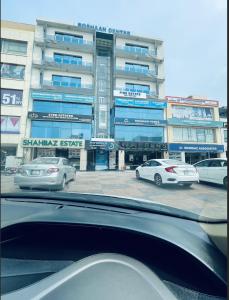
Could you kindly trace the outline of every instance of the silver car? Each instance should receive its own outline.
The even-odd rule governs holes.
[[[70,165],[68,160],[66,158],[52,157],[41,157],[34,159],[31,163],[22,165],[18,170],[14,178],[14,183],[18,185],[21,189],[26,188],[37,188],[58,189],[64,189],[66,183],[72,180],[75,180],[76,175],[76,171],[74,167]]]

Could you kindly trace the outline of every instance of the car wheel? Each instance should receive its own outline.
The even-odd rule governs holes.
[[[154,181],[157,186],[161,186],[163,184],[161,176],[159,174],[155,174],[154,179]]]
[[[64,190],[66,183],[66,175],[64,175],[61,183],[58,188],[58,190]]]
[[[186,187],[191,187],[192,185],[192,183],[184,183],[183,186]]]
[[[141,179],[139,171],[137,169],[136,173],[136,177],[138,180]]]
[[[228,184],[228,180],[226,176],[223,181],[223,184],[226,189],[227,189]]]
[[[72,177],[71,181],[76,181],[76,173],[75,171],[73,178]]]

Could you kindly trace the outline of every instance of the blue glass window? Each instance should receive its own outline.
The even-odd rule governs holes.
[[[19,79],[23,80],[25,75],[25,66],[23,65],[19,65],[7,63],[1,63],[1,77],[6,78]]]
[[[38,112],[57,113],[80,114],[78,115],[91,115],[92,113],[92,109],[91,105],[77,104],[71,103],[53,102],[49,101],[45,101],[41,100],[42,101],[34,101],[33,104],[33,111]]]
[[[63,33],[55,33],[55,37],[56,41],[60,42],[64,42],[78,44],[83,44],[83,36],[67,34]]]
[[[125,63],[125,69],[128,71],[133,71],[137,72],[136,71],[144,73],[148,73],[149,69],[149,65],[145,65],[130,63]]]
[[[156,127],[130,126],[115,126],[115,139],[119,141],[126,141],[147,142],[163,142],[164,140],[164,128],[160,127]]]
[[[148,52],[148,47],[146,46],[138,45],[127,43],[126,44],[125,49],[128,51],[133,52],[145,54]]]
[[[142,85],[138,84],[126,83],[125,86],[126,90],[133,91],[141,92],[149,94],[150,90],[150,86],[148,85]]]
[[[91,124],[79,123],[60,122],[46,121],[32,121],[32,125],[31,136],[33,138],[80,138],[89,140],[91,137]]]
[[[67,64],[80,64],[81,66],[82,62],[82,57],[80,56],[66,55],[64,54],[54,53],[54,61],[58,63]]]
[[[153,109],[135,108],[117,107],[115,109],[115,117],[124,118],[131,118],[144,119],[163,120],[164,118],[164,111],[161,109]]]
[[[81,87],[81,78],[75,77],[63,76],[57,75],[53,75],[52,78],[53,84],[54,86],[58,86],[75,87]]]

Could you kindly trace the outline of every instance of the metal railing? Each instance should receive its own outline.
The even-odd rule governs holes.
[[[155,70],[149,70],[141,68],[130,67],[124,66],[126,67],[118,66],[116,67],[116,71],[128,72],[126,73],[130,74],[134,74],[139,75],[149,76],[153,77],[152,76],[156,77],[157,75]]]
[[[92,63],[91,63],[80,61],[75,60],[71,59],[68,60],[63,58],[61,59],[56,59],[50,56],[51,57],[47,56],[44,59],[44,63],[50,63],[58,65],[64,64],[65,65],[81,66],[84,67],[92,67]]]
[[[117,50],[121,50],[128,53],[137,55],[146,56],[157,56],[157,54],[155,50],[140,49],[140,48],[128,46],[117,46],[116,48]]]
[[[61,38],[54,35],[46,35],[45,37],[46,41],[61,43],[76,45],[85,45],[92,46],[93,44],[93,42],[92,41],[88,41],[80,38],[71,37],[65,38],[66,37]]]
[[[41,85],[43,86],[58,87],[56,88],[61,87],[67,88],[80,89],[93,89],[93,85],[91,84],[77,84],[65,82],[57,81],[50,81],[44,80],[42,84]]]

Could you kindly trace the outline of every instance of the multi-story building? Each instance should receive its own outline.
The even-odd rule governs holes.
[[[192,164],[196,162],[207,158],[222,157],[224,150],[224,146],[221,139],[221,129],[223,124],[219,119],[219,105],[218,101],[194,97],[190,96],[186,98],[182,97],[177,97],[167,96],[168,105],[167,110],[168,134],[168,143],[169,157],[179,159]]]
[[[220,121],[223,122],[223,127],[221,129],[221,135],[222,143],[224,146],[224,151],[222,155],[222,157],[227,157],[227,136],[228,132],[227,127],[227,107],[225,106],[221,107],[220,106],[219,111]]]
[[[164,97],[164,70],[163,41],[156,39],[136,36],[127,31],[89,25],[80,23],[76,26],[38,19],[36,26],[2,21],[2,63],[1,67],[2,85],[1,99],[2,107],[1,125],[2,149],[6,155],[13,155],[26,161],[39,156],[58,156],[67,157],[82,170],[120,169],[133,168],[151,158],[177,158],[190,163],[209,157],[223,156],[224,148],[220,132],[224,123],[219,120],[219,106],[218,101],[202,99],[175,97]]]
[[[21,145],[21,139],[24,138],[27,125],[27,117],[30,83],[31,69],[33,42],[35,26],[7,21],[1,21],[1,167],[4,168],[5,164],[5,156],[11,156],[23,159],[23,149]]]
[[[41,20],[37,20],[34,44],[30,95],[27,131],[23,146],[30,159],[42,155],[53,155],[64,156],[74,160],[81,170],[92,169],[123,169],[125,165],[132,166],[154,157],[163,157],[166,150],[166,102],[164,98],[163,42],[159,40],[135,36],[123,31],[109,30],[103,27],[99,29],[85,24],[80,24],[76,26]]]

